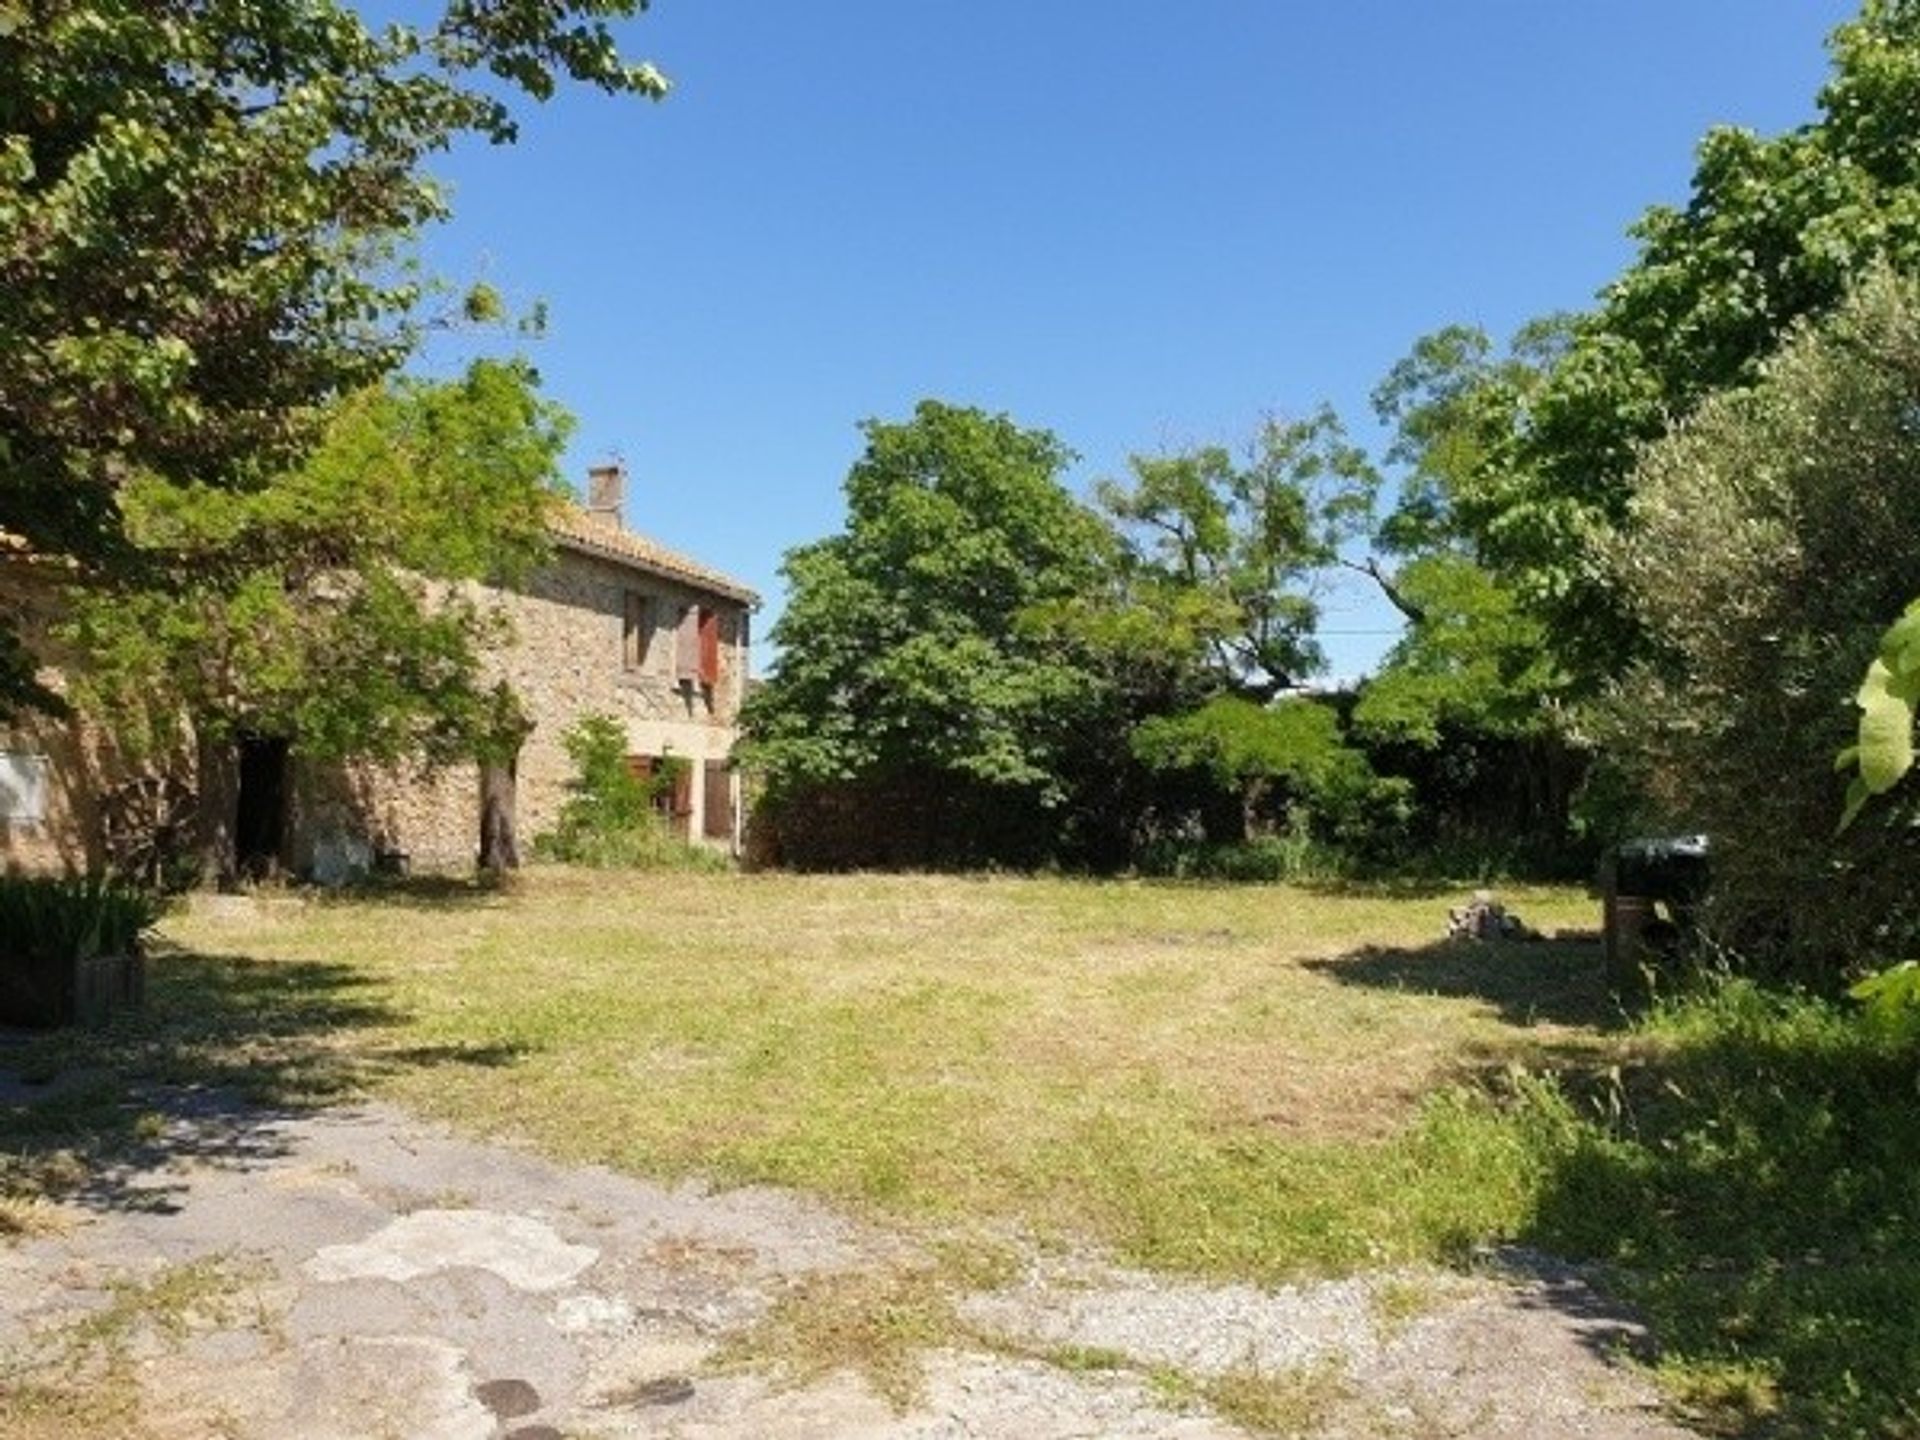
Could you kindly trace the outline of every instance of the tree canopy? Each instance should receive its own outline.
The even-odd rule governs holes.
[[[1920,269],[1920,150],[1913,145],[1913,116],[1920,111],[1920,5],[1912,0],[1868,0],[1859,16],[1833,33],[1833,75],[1820,93],[1815,121],[1775,138],[1719,127],[1702,140],[1686,206],[1649,208],[1633,228],[1640,252],[1591,311],[1575,318],[1565,345],[1538,382],[1486,375],[1468,398],[1484,441],[1448,485],[1453,512],[1481,558],[1551,621],[1556,649],[1576,663],[1590,690],[1634,650],[1634,624],[1599,557],[1606,537],[1627,522],[1637,453],[1714,393],[1753,384],[1798,317],[1831,312],[1856,281],[1882,262],[1908,274]]]
[[[513,95],[544,99],[564,80],[612,92],[660,96],[666,83],[652,67],[622,59],[608,23],[646,8],[641,0],[447,0],[430,21],[373,27],[339,0],[267,0],[241,5],[205,0],[0,0],[0,529],[83,580],[130,562],[126,487],[142,476],[215,490],[252,491],[298,465],[336,404],[392,373],[418,340],[427,286],[410,262],[409,241],[448,207],[424,163],[463,134],[502,144],[514,139]],[[31,661],[19,644],[9,596],[0,595],[0,713],[31,693]]]
[[[1324,407],[1302,421],[1267,420],[1243,459],[1217,444],[1174,455],[1132,457],[1130,481],[1104,481],[1096,489],[1097,502],[1117,527],[1122,549],[1119,599],[1104,621],[1110,634],[1133,638],[1185,664],[1201,697],[1224,692],[1266,701],[1303,684],[1326,664],[1316,636],[1319,584],[1348,543],[1366,532],[1378,476],[1363,450],[1351,443],[1334,412]]]
[[[466,581],[516,582],[546,554],[544,519],[571,419],[538,392],[525,364],[481,360],[452,383],[402,379],[357,394],[337,407],[319,445],[300,466],[260,489],[232,490],[141,475],[124,485],[121,502],[130,559],[108,580],[76,589],[63,637],[88,658],[71,679],[76,693],[134,751],[170,746],[188,729],[202,742],[248,731],[277,736],[314,758],[470,758],[484,749],[513,703],[486,682],[481,650],[503,632],[492,608]]]
[[[1072,598],[1099,584],[1108,539],[1102,525],[1060,483],[1070,453],[1054,436],[981,411],[924,400],[904,423],[866,422],[867,447],[846,478],[848,516],[844,532],[790,551],[782,568],[790,587],[789,603],[772,632],[781,654],[773,673],[748,706],[749,754],[775,793],[812,783],[928,775],[1046,804],[1059,801],[1063,754],[1074,742],[1074,719],[1088,693],[1088,678],[1025,622],[1035,607]]]

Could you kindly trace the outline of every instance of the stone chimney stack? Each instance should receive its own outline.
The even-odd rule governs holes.
[[[603,464],[589,467],[586,511],[592,517],[616,529],[621,527],[627,471],[623,462],[617,460]]]

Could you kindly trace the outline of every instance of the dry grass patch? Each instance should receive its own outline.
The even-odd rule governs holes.
[[[806,1278],[780,1297],[762,1322],[725,1343],[709,1363],[718,1371],[750,1369],[770,1371],[782,1382],[800,1387],[841,1371],[857,1374],[902,1414],[922,1397],[925,1353],[962,1335],[950,1281],[934,1268],[901,1267],[881,1270],[824,1273]]]
[[[1343,1367],[1333,1361],[1286,1370],[1266,1371],[1250,1367],[1236,1369],[1197,1383],[1198,1395],[1219,1414],[1258,1436],[1301,1437],[1317,1434],[1337,1406],[1351,1397],[1352,1391]]]
[[[137,1436],[146,1433],[134,1360],[136,1346],[145,1341],[173,1347],[201,1328],[249,1321],[269,1329],[275,1323],[258,1301],[256,1287],[266,1272],[257,1267],[219,1255],[112,1282],[105,1304],[90,1313],[32,1337],[18,1352],[0,1358],[0,1432],[10,1437]]]
[[[169,922],[168,935],[260,992],[297,966],[320,967],[368,1014],[297,1037],[312,1053],[288,1070],[314,1083],[341,1075],[468,1127],[524,1135],[556,1154],[657,1174],[780,1183],[940,1226],[989,1221],[1040,1236],[1094,1237],[1143,1262],[1261,1278],[1437,1252],[1500,1220],[1523,1178],[1502,1172],[1449,1200],[1481,1139],[1452,1120],[1408,1151],[1427,1093],[1468,1070],[1601,1043],[1562,1002],[1530,1016],[1513,998],[1541,981],[1600,1006],[1598,960],[1581,952],[1523,947],[1450,959],[1436,946],[1450,896],[1419,899],[1291,888],[953,877],[642,876],[538,870],[511,893],[269,907],[244,922],[198,912]],[[1520,890],[1504,897],[1537,926],[1590,922],[1591,903],[1571,892]],[[1388,1193],[1411,1178],[1423,1195]]]

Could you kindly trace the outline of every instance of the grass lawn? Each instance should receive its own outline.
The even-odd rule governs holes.
[[[105,1036],[55,1035],[18,1050],[14,1062],[42,1075],[92,1076],[39,1104],[0,1111],[0,1238],[45,1219],[38,1197],[80,1184],[93,1156],[141,1138],[142,1117],[120,1103],[128,1076],[235,1085],[277,1104],[375,1094],[478,1132],[517,1136],[552,1154],[657,1175],[790,1184],[910,1230],[952,1271],[939,1285],[991,1284],[996,1244],[1092,1242],[1148,1267],[1264,1282],[1406,1259],[1452,1259],[1481,1241],[1509,1239],[1594,1262],[1652,1318],[1670,1391],[1716,1434],[1920,1437],[1920,1124],[1913,1042],[1872,1032],[1841,1005],[1723,985],[1626,1026],[1602,995],[1598,944],[1449,945],[1437,940],[1456,892],[1227,887],[1006,878],[647,875],[534,870],[505,895],[452,886],[357,898],[203,902],[166,922],[146,1016]],[[795,1296],[793,1354],[911,1343],[941,1326],[942,1292],[909,1275],[898,1288]],[[1575,891],[1511,889],[1502,897],[1541,930],[1591,927],[1598,906]]]
[[[1500,1137],[1416,1119],[1423,1098],[1456,1077],[1594,1047],[1604,1007],[1593,946],[1439,947],[1448,898],[1005,878],[623,875],[536,870],[512,896],[456,895],[439,902],[266,904],[264,918],[239,925],[205,909],[168,923],[167,938],[200,956],[222,956],[245,992],[314,964],[345,968],[331,997],[370,1013],[322,1030],[324,1060],[304,1054],[297,1080],[350,1072],[404,1104],[475,1129],[522,1135],[552,1153],[657,1174],[776,1182],[939,1225],[1006,1225],[1040,1238],[1092,1237],[1143,1263],[1261,1279],[1444,1250],[1497,1230],[1526,1187]],[[1594,904],[1573,892],[1527,891],[1509,899],[1540,927],[1591,924]]]

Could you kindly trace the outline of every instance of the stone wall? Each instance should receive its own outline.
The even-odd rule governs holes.
[[[573,770],[561,742],[566,729],[587,713],[605,713],[624,723],[633,755],[681,757],[695,766],[689,838],[733,850],[739,837],[739,781],[728,776],[734,818],[725,839],[706,839],[704,762],[729,758],[748,677],[747,609],[740,603],[619,564],[563,549],[525,591],[500,597],[517,639],[494,659],[496,672],[513,686],[534,724],[518,764],[517,830],[523,848],[555,823]],[[294,860],[297,869],[309,863],[315,839],[358,825],[373,847],[405,852],[416,869],[471,867],[477,854],[479,781],[475,766],[463,765],[428,774],[408,769],[359,768],[348,775],[303,774]],[[714,607],[720,618],[720,675],[712,689],[676,681],[674,623],[684,606]],[[628,594],[644,596],[650,623],[644,659],[630,667],[626,631]]]
[[[619,563],[559,548],[552,563],[521,592],[487,592],[510,619],[515,639],[490,658],[489,670],[513,685],[534,724],[518,764],[517,830],[523,851],[556,821],[571,771],[561,736],[583,714],[607,713],[625,724],[631,755],[683,757],[695,765],[689,838],[731,850],[739,841],[739,780],[727,775],[734,819],[727,838],[706,838],[704,762],[729,758],[748,679],[747,610],[743,603]],[[419,870],[472,867],[478,848],[479,780],[471,764],[426,773],[415,766],[320,766],[295,759],[289,806],[286,859],[297,875],[309,874],[317,853],[399,851]],[[101,801],[150,771],[195,786],[192,757],[173,756],[151,766],[130,765],[81,721],[39,718],[0,731],[0,755],[27,757],[44,780],[44,808],[37,819],[9,818],[0,796],[0,869],[55,870],[93,867],[101,861]],[[673,621],[689,605],[710,606],[720,617],[719,681],[709,688],[676,680]],[[653,629],[642,664],[627,665],[627,595],[646,596]]]

